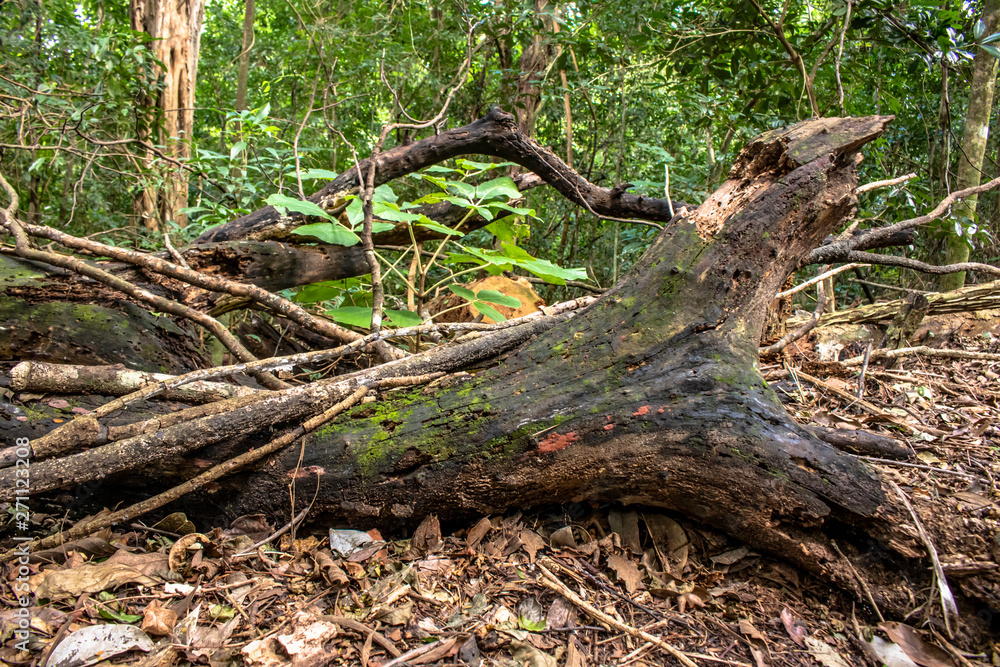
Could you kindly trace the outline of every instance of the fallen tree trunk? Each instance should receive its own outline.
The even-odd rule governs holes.
[[[1000,281],[993,281],[969,286],[948,292],[926,294],[928,305],[925,316],[1000,308]],[[841,324],[856,324],[873,323],[893,320],[907,302],[904,298],[849,309],[823,315],[818,322],[818,326]],[[788,320],[788,327],[794,327],[805,322],[808,317],[796,317]]]
[[[817,119],[759,137],[742,152],[726,183],[689,217],[670,224],[628,274],[599,300],[574,316],[515,328],[393,362],[337,384],[313,384],[250,397],[228,412],[201,413],[158,430],[137,429],[121,440],[79,455],[32,464],[32,490],[38,492],[106,474],[138,470],[163,456],[291,424],[358,394],[360,382],[477,367],[505,354],[502,364],[426,386],[386,392],[378,402],[361,404],[280,453],[251,477],[227,488],[230,510],[288,514],[288,484],[295,484],[297,507],[313,501],[314,483],[295,480],[315,475],[320,486],[313,508],[321,521],[388,527],[414,523],[431,512],[454,518],[551,503],[593,500],[669,508],[722,529],[754,547],[776,554],[861,595],[865,586],[923,574],[919,567],[907,568],[904,557],[920,557],[922,546],[897,498],[884,490],[881,478],[862,462],[825,444],[791,418],[756,369],[757,347],[766,310],[791,269],[854,211],[857,150],[882,132],[890,118]],[[902,609],[909,599],[906,587],[874,588],[882,608]],[[1000,599],[994,575],[986,574],[978,594],[995,605]],[[261,214],[230,232],[269,235]],[[660,203],[631,201],[625,209],[661,218]],[[0,471],[0,489],[11,489],[7,471]],[[456,155],[452,147],[436,144],[439,155]],[[597,199],[603,195],[585,188],[576,193]],[[558,180],[560,168],[548,166]]]

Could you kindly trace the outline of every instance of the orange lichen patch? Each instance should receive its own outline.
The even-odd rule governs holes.
[[[547,436],[539,443],[538,448],[539,452],[545,453],[558,451],[565,448],[571,444],[580,440],[575,432],[569,432],[565,434],[551,433]]]
[[[664,413],[664,408],[661,408],[657,410],[657,413],[660,414]]]
[[[611,421],[613,417],[610,415],[606,415],[606,419],[609,421]]]
[[[612,430],[615,426],[615,424],[607,424],[609,425],[603,426],[604,430],[608,431]]]
[[[650,406],[646,405],[640,407],[637,411],[632,414],[632,416],[643,416],[649,413]]]

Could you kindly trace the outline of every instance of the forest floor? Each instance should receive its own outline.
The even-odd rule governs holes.
[[[431,516],[409,537],[344,530],[279,535],[260,517],[243,517],[226,530],[204,531],[177,513],[150,527],[137,523],[80,541],[70,553],[50,552],[32,560],[28,581],[36,596],[50,601],[31,610],[29,651],[16,651],[19,616],[8,588],[0,597],[11,607],[0,612],[0,660],[8,664],[87,665],[102,659],[133,664],[292,665],[528,665],[532,667],[602,665],[923,665],[1000,664],[1000,634],[965,653],[948,641],[938,600],[930,586],[908,617],[880,619],[878,610],[784,563],[753,551],[723,534],[655,509],[577,505],[482,519],[469,525],[443,527]],[[913,356],[888,369],[885,362],[871,362],[863,378],[866,407],[847,399],[858,391],[860,368],[822,360],[815,344],[800,341],[778,363],[761,363],[765,376],[801,423],[874,431],[895,437],[912,451],[907,461],[868,460],[910,496],[940,497],[964,504],[970,521],[997,518],[1000,426],[1000,362]],[[1000,341],[989,332],[948,342],[947,348],[1000,353]],[[50,527],[60,518],[55,511],[33,515],[32,522]],[[961,586],[962,567],[943,564],[954,585]]]

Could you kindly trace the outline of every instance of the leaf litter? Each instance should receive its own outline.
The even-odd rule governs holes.
[[[349,528],[331,528],[325,536],[271,538],[275,532],[261,516],[241,517],[229,528],[202,532],[182,514],[171,515],[156,526],[107,531],[33,558],[28,567],[36,606],[30,608],[28,652],[16,650],[17,608],[0,611],[0,661],[22,665],[41,656],[53,665],[74,654],[81,665],[103,660],[133,664],[201,664],[258,667],[342,665],[507,665],[584,667],[590,665],[921,665],[999,664],[996,642],[979,655],[962,653],[945,638],[929,604],[916,600],[909,618],[880,621],[874,610],[783,562],[751,551],[734,539],[678,515],[642,508],[588,504],[515,515],[485,517],[445,530],[432,515],[405,539]],[[889,370],[872,364],[863,381],[864,408],[843,397],[858,391],[859,371],[835,361],[821,361],[808,352],[763,369],[769,382],[803,424],[878,432],[902,441],[914,456],[906,460],[866,459],[914,499],[941,497],[965,510],[965,531],[936,530],[935,535],[998,535],[996,439],[1000,422],[1000,364],[971,360],[909,358]],[[953,586],[964,587],[968,575],[998,570],[999,543],[962,550],[951,543],[945,552],[966,554],[941,564]],[[920,520],[933,525],[934,515],[921,511]],[[819,382],[801,381],[799,369]]]

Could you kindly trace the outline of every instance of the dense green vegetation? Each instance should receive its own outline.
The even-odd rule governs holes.
[[[365,158],[385,123],[433,117],[466,56],[470,28],[472,49],[469,76],[450,106],[444,127],[456,127],[483,116],[492,105],[537,111],[533,137],[566,159],[565,94],[572,112],[572,163],[584,176],[603,187],[630,181],[636,191],[662,196],[668,166],[671,198],[697,203],[721,181],[736,150],[758,132],[812,116],[811,95],[821,115],[896,114],[890,133],[867,149],[861,180],[872,181],[914,172],[919,176],[904,187],[878,191],[861,199],[862,227],[891,223],[926,210],[950,190],[958,161],[973,58],[978,44],[997,55],[992,36],[976,21],[980,8],[970,1],[800,0],[756,2],[653,1],[645,3],[574,2],[555,5],[505,0],[490,3],[258,0],[249,68],[247,111],[234,112],[244,4],[230,0],[208,0],[199,58],[188,228],[180,232],[186,238],[259,207],[273,194],[299,197],[293,148],[297,145],[302,170],[343,171],[354,163],[351,146]],[[143,165],[144,148],[124,142],[159,120],[143,102],[158,86],[147,35],[130,30],[126,7],[101,0],[24,0],[0,6],[0,170],[20,192],[26,217],[82,235],[99,233],[116,243],[152,247],[163,241],[135,224],[131,198],[162,175],[160,164]],[[564,267],[583,267],[601,286],[611,283],[648,245],[655,229],[599,220],[544,187],[529,192],[526,206],[535,212],[520,229],[520,245],[529,253]],[[1000,214],[995,195],[981,197],[977,219],[949,219],[923,231],[913,255],[940,261],[944,234],[958,230],[974,244],[973,261],[994,261]],[[414,177],[392,187],[401,200],[411,202],[435,189]],[[991,135],[983,170],[986,178],[996,176],[997,133]],[[466,246],[493,247],[493,235],[483,230],[462,241]],[[887,269],[881,280],[915,279]],[[537,67],[524,56],[527,48],[542,56]],[[395,133],[387,145],[418,138]],[[324,181],[305,180],[306,195]]]

